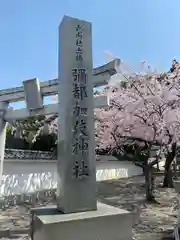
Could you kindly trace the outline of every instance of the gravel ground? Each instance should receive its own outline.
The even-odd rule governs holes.
[[[174,227],[177,222],[177,195],[173,189],[164,189],[159,186],[162,179],[160,176],[156,180],[156,200],[159,202],[156,204],[147,204],[145,200],[144,193],[144,177],[132,177],[134,178],[116,180],[106,181],[97,183],[98,185],[98,196],[99,200],[103,202],[114,206],[118,206],[124,209],[135,212],[140,212],[140,218],[138,222],[137,221],[133,228],[134,235],[134,239],[139,240],[149,240],[172,239],[172,232]],[[5,210],[0,210],[0,239],[30,239],[28,235],[30,219],[29,209],[31,205],[26,203],[21,205],[22,206],[10,207]],[[45,202],[44,200],[44,204],[50,203],[54,203],[51,197],[47,197]],[[36,206],[43,203],[38,202]]]

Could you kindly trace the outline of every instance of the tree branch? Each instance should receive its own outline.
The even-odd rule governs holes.
[[[144,165],[143,164],[138,162],[134,162],[135,166],[136,166],[140,167],[144,169]]]

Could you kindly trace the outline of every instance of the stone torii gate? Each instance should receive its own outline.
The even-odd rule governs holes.
[[[40,82],[37,78],[33,79],[27,80],[23,82],[23,86],[11,88],[0,90],[0,159],[1,165],[0,172],[0,176],[2,176],[3,170],[3,165],[4,155],[6,136],[6,123],[14,124],[15,122],[32,116],[43,115],[47,115],[58,114],[58,103],[53,104],[43,105],[43,99],[44,97],[58,94],[58,83],[59,85],[58,79],[48,80],[49,81]],[[92,71],[93,79],[92,77],[93,83],[93,87],[97,87],[102,86],[107,84],[111,76],[116,73],[116,67],[119,63],[119,59],[115,59],[115,60],[104,65],[93,69]],[[108,105],[108,100],[106,95],[102,95],[94,98],[94,108],[100,108],[104,107]],[[15,102],[21,101],[25,100],[27,107],[22,109],[9,109],[8,107],[10,103]]]
[[[43,102],[44,97],[58,94],[58,79],[48,80],[49,81],[40,82],[37,78],[33,79],[27,80],[23,82],[23,86],[11,88],[0,90],[0,159],[1,165],[0,172],[0,176],[2,176],[3,170],[3,166],[4,154],[6,138],[6,123],[14,124],[17,121],[30,117],[40,115],[47,115],[58,114],[58,104],[56,103],[44,105]],[[93,87],[97,87],[102,86],[107,84],[111,76],[116,73],[116,66],[119,62],[119,59],[115,59],[115,60],[104,65],[93,69],[92,73],[93,77]],[[100,108],[104,107],[108,105],[108,100],[106,95],[102,95],[94,97],[94,108]],[[22,109],[12,109],[8,108],[9,104],[13,102],[23,101],[21,100],[25,100],[27,107]]]

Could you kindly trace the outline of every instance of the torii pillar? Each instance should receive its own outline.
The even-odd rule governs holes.
[[[4,155],[5,153],[6,136],[6,129],[7,123],[4,119],[4,113],[6,112],[8,105],[8,103],[2,102],[0,102],[0,184],[1,184],[3,172]]]

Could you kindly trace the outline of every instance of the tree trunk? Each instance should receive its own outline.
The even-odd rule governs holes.
[[[165,174],[163,183],[163,187],[166,187],[173,188],[173,184],[172,177],[173,173],[172,175],[171,164],[172,163],[169,159],[166,165],[165,163]]]
[[[153,194],[154,184],[154,177],[152,172],[152,168],[146,167],[145,171],[144,169],[145,179],[145,186],[146,196],[146,200],[151,202],[153,201],[154,203],[155,199],[155,198]]]
[[[164,174],[165,174],[164,176],[163,187],[168,187],[173,188],[172,174],[171,165],[173,161],[175,156],[176,156],[176,144],[175,142],[172,146],[172,151],[170,152],[168,152],[168,154],[166,158],[165,166],[165,170]]]

